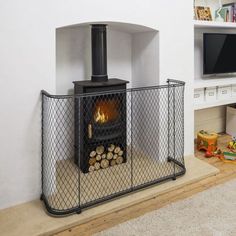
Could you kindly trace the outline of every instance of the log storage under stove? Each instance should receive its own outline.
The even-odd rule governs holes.
[[[74,81],[74,91],[75,95],[87,95],[82,99],[75,99],[75,162],[84,173],[91,171],[107,168],[121,163],[126,162],[126,94],[125,92],[127,81],[119,79],[108,79],[107,70],[107,52],[106,25],[100,24],[91,25],[91,40],[92,62],[92,73],[91,80],[79,81]],[[115,151],[118,147],[122,151],[122,155],[118,155]],[[114,144],[115,148],[114,153],[109,151]],[[99,150],[103,150],[102,154]]]
[[[90,172],[101,169],[105,169],[109,167],[109,166],[113,166],[118,165],[123,163],[124,159],[123,155],[124,153],[122,149],[118,146],[116,146],[113,144],[111,144],[107,149],[107,150],[101,145],[102,146],[97,146],[96,150],[91,151],[89,157],[90,155],[89,162],[89,172]]]

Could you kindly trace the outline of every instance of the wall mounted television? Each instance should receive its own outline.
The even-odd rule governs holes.
[[[203,36],[203,75],[216,74],[232,73],[236,72],[236,34],[229,34],[209,33],[204,33]]]

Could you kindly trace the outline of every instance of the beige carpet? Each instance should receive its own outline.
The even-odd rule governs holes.
[[[217,186],[186,199],[169,205],[165,207],[147,214],[138,218],[121,224],[95,235],[98,236],[142,236],[150,235],[159,236],[227,236],[236,236],[236,180],[234,180],[218,186]]]

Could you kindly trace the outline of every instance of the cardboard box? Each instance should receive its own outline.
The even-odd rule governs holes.
[[[231,97],[231,86],[219,86],[218,89],[218,98],[219,100],[223,100],[230,99]]]
[[[232,106],[227,106],[226,121],[226,133],[228,134],[236,137],[236,105],[230,105]]]
[[[217,100],[217,92],[216,87],[207,87],[205,91],[205,98],[206,102],[212,102]]]
[[[199,104],[203,103],[205,99],[204,96],[204,88],[199,88],[201,89],[195,89],[194,92],[194,104]]]
[[[236,84],[233,84],[232,87],[232,97],[236,97]]]

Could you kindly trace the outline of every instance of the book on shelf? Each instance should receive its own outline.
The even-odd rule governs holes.
[[[231,3],[227,4],[224,4],[222,9],[227,9],[228,13],[228,14],[225,19],[223,16],[222,16],[225,20],[225,22],[236,22],[236,3]]]
[[[219,13],[222,18],[223,18],[224,22],[228,22],[230,18],[230,13],[228,7],[222,7],[219,12],[219,9],[215,11],[215,18],[219,17],[218,16]]]

